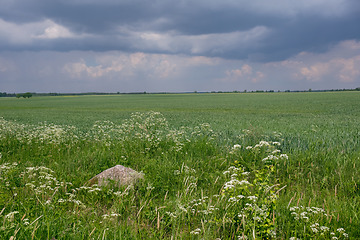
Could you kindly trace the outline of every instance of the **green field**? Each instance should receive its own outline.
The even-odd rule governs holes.
[[[35,97],[28,99],[0,98],[0,237],[7,240],[12,236],[17,239],[243,239],[291,239],[360,239],[360,172],[360,92],[307,92],[300,93],[163,94]],[[130,188],[93,187],[82,187],[91,177],[118,163],[144,173],[144,179]],[[46,177],[50,180],[45,184]]]

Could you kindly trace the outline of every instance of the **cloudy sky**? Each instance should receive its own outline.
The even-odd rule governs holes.
[[[159,0],[4,0],[0,0],[0,92],[135,92],[140,91],[155,92],[261,90],[296,90],[353,88],[360,87],[360,0]]]

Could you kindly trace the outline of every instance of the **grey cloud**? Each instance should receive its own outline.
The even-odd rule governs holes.
[[[248,1],[231,0],[165,1],[125,0],[121,1],[109,0],[104,1],[56,0],[51,1],[31,0],[21,0],[15,1],[3,0],[0,12],[0,20],[21,26],[50,20],[69,31],[72,35],[49,39],[33,39],[29,42],[21,44],[5,37],[0,40],[0,50],[29,51],[51,50],[56,51],[69,51],[78,50],[105,51],[116,50],[132,52],[137,51],[143,51],[149,53],[159,53],[199,55],[238,59],[250,59],[256,61],[269,61],[285,59],[302,51],[326,51],[328,47],[341,41],[351,39],[360,39],[360,32],[357,27],[360,20],[360,5],[358,0],[308,0],[292,2],[285,0],[262,1],[258,0]],[[257,38],[247,41],[246,36],[238,33],[250,32],[260,28],[268,29],[266,33]],[[147,34],[160,35],[160,40],[143,38]]]

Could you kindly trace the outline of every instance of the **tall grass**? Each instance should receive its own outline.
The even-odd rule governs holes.
[[[205,123],[175,127],[159,112],[133,113],[119,123],[101,119],[85,130],[74,126],[50,124],[24,124],[0,118],[0,217],[1,221],[0,236],[5,239],[202,239],[340,239],[359,237],[359,187],[360,181],[358,169],[359,160],[358,135],[350,131],[347,138],[343,132],[327,134],[314,126],[312,131],[318,131],[320,135],[314,136],[313,132],[296,135],[289,133],[271,132],[256,128],[239,130],[237,135],[225,135]],[[144,173],[144,179],[133,186],[89,186],[85,184],[91,177],[116,164],[121,164]],[[342,139],[328,138],[338,133]]]

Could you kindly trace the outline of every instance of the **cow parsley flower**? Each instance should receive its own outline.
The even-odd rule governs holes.
[[[191,235],[199,235],[201,233],[201,229],[199,228],[196,229],[190,232]]]

